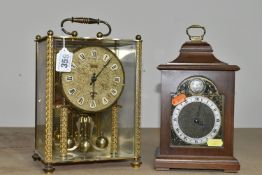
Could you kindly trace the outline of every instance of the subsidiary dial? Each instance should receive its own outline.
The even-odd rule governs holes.
[[[204,83],[201,79],[197,78],[196,78],[192,80],[191,79],[190,86],[189,84],[190,89],[193,93],[197,94],[201,93],[204,89]]]

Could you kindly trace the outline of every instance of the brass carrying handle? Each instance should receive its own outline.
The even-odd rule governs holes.
[[[202,41],[204,37],[205,33],[206,35],[206,31],[205,27],[204,27],[200,25],[192,25],[188,27],[187,26],[186,33],[188,36],[190,40],[195,41]],[[190,35],[189,32],[190,28],[191,30],[193,28],[202,29],[203,30],[203,34],[199,36],[194,35]]]
[[[64,23],[68,21],[71,21],[73,23],[90,24],[99,24],[101,23],[105,24],[108,28],[108,32],[104,34],[100,32],[97,33],[97,37],[100,38],[104,37],[102,36],[106,36],[110,35],[111,31],[111,26],[105,21],[98,19],[91,18],[79,17],[73,17],[71,18],[67,18],[63,20],[62,20],[61,24],[61,28],[64,33],[69,35],[76,36],[77,36],[77,31],[73,31],[71,32],[67,31],[64,27]]]

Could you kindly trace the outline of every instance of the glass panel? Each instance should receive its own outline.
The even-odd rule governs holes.
[[[46,103],[45,99],[46,93],[45,85],[46,79],[46,42],[44,41],[39,43],[38,44],[37,50],[36,67],[36,72],[37,70],[36,79],[36,84],[37,82],[36,91],[36,141],[35,139],[36,145],[36,149],[40,155],[44,157],[45,136],[45,109]]]
[[[134,154],[134,139],[135,107],[135,100],[136,70],[136,54],[135,45],[128,45],[130,46],[120,47],[116,52],[116,53],[120,59],[123,65],[125,72],[125,86],[121,96],[118,102],[121,107],[119,111],[119,142],[120,148],[119,155],[122,156],[133,156]]]

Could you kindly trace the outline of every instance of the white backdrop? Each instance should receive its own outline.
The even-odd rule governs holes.
[[[185,33],[185,28],[192,24],[200,24],[206,27],[207,33],[205,38],[212,46],[217,57],[227,63],[240,65],[241,69],[236,75],[235,120],[235,127],[262,127],[261,104],[261,99],[262,84],[260,75],[262,75],[261,63],[262,37],[262,1],[258,0],[249,1],[239,0],[186,0],[182,1],[176,0],[147,1],[135,0],[114,0],[106,1],[100,0],[92,1],[76,0],[72,1],[56,0],[44,0],[40,1],[34,0],[17,1],[13,0],[2,0],[0,6],[1,28],[0,26],[1,39],[0,46],[1,50],[0,89],[0,127],[11,126],[30,127],[34,126],[34,103],[35,61],[34,39],[36,34],[45,35],[48,30],[52,29],[56,35],[61,35],[60,28],[61,19],[74,16],[80,16],[99,18],[109,22],[112,27],[112,38],[134,38],[136,34],[141,34],[144,41],[143,46],[142,123],[142,127],[159,127],[160,115],[160,97],[159,93],[160,73],[156,68],[159,64],[168,62],[176,57],[182,44],[188,39]],[[79,36],[95,36],[96,31],[106,31],[105,26],[68,24],[68,29],[75,29],[79,32]]]

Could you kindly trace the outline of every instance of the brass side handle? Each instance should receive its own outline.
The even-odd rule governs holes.
[[[202,41],[204,37],[205,33],[206,35],[206,31],[205,27],[204,27],[200,25],[192,25],[188,27],[187,26],[186,33],[188,36],[190,40],[195,41]],[[202,35],[191,35],[189,31],[191,29],[202,29],[203,32]]]
[[[109,36],[111,32],[111,26],[105,21],[98,19],[82,17],[74,17],[70,18],[67,18],[61,21],[61,30],[66,34],[74,36],[77,36],[77,31],[73,31],[71,32],[67,31],[64,27],[64,23],[70,21],[73,23],[90,24],[98,24],[102,23],[106,25],[108,28],[108,32],[104,34],[100,32],[97,33],[97,37],[100,38],[102,38],[104,36]]]

